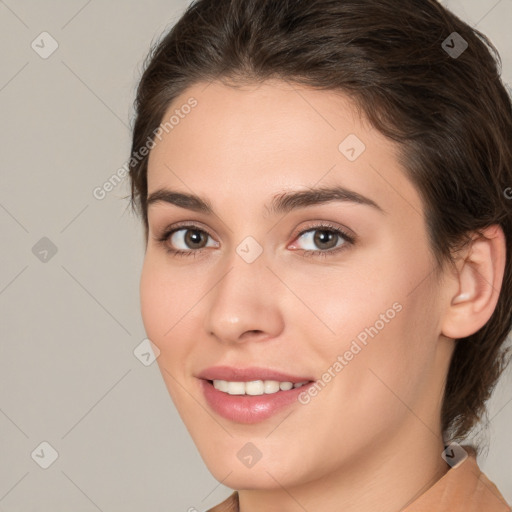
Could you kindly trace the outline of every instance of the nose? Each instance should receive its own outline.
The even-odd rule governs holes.
[[[204,327],[209,335],[215,337],[218,342],[226,344],[237,344],[251,340],[257,340],[261,341],[278,336],[283,328],[283,317],[279,300],[280,294],[275,292],[279,289],[280,281],[268,267],[268,263],[264,256],[260,255],[256,260],[249,263],[237,254],[228,261],[230,265],[207,296],[205,304],[207,309],[205,316]]]

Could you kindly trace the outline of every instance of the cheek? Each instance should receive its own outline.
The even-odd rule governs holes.
[[[294,317],[289,319],[291,326],[298,322],[309,334],[301,338],[310,340],[310,347],[332,357],[334,349],[338,351],[335,355],[350,349],[351,342],[356,339],[363,346],[374,338],[381,338],[390,327],[399,320],[400,312],[408,301],[409,283],[414,281],[415,269],[408,268],[405,261],[398,262],[395,249],[391,245],[377,255],[374,250],[361,251],[345,265],[311,268],[306,271],[299,272],[288,270],[283,279],[300,299],[303,304],[298,304],[295,298],[295,307],[290,303],[287,312]]]
[[[320,285],[312,286],[312,275],[301,277],[295,289],[304,289],[309,284],[308,304],[322,323],[315,319],[305,325],[310,340],[322,340],[311,344],[318,361],[322,361],[323,372],[336,364],[332,371],[338,375],[344,374],[344,379],[335,379],[340,393],[347,394],[346,399],[356,396],[370,400],[377,395],[381,400],[388,395],[393,401],[392,392],[386,389],[386,383],[393,389],[404,389],[413,397],[434,358],[435,352],[437,317],[435,302],[435,290],[431,285],[430,274],[433,266],[426,251],[402,250],[396,243],[382,246],[379,255],[360,252],[357,264],[351,265],[350,271],[329,269],[329,279],[324,276]],[[384,383],[378,380],[380,375]]]
[[[176,277],[169,265],[161,264],[156,257],[148,254],[144,261],[140,281],[140,298],[141,314],[146,333],[153,343],[160,349],[162,358],[166,359],[166,354],[171,347],[179,348],[179,344],[171,343],[176,337],[183,322],[181,320],[189,309],[186,291],[194,287],[183,287],[176,281]]]
[[[161,351],[161,339],[164,328],[163,322],[164,312],[167,307],[165,304],[165,287],[163,287],[159,278],[159,273],[147,256],[143,265],[140,281],[140,298],[141,314],[146,333],[153,343],[155,343]]]
[[[194,407],[187,392],[184,392],[182,386],[185,381],[183,375],[189,356],[190,348],[187,336],[184,330],[186,323],[186,313],[198,299],[194,297],[187,300],[187,288],[176,282],[175,273],[170,270],[168,265],[160,264],[150,253],[144,261],[140,281],[140,291],[141,315],[147,336],[159,349],[160,353],[156,360],[170,396],[180,414],[185,413],[184,422]]]

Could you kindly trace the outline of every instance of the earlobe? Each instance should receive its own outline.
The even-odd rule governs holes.
[[[500,226],[494,225],[482,231],[483,238],[476,234],[466,251],[464,259],[459,267],[457,278],[457,291],[451,298],[444,317],[442,327],[442,334],[453,339],[463,338],[473,334],[486,324],[492,315],[496,306],[501,288],[504,274],[506,258],[506,247],[504,234]]]

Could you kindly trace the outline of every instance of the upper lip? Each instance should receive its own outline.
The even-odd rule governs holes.
[[[261,367],[252,367],[242,368],[223,366],[214,366],[206,369],[200,372],[196,377],[207,380],[243,381],[268,380],[276,380],[274,381],[297,383],[310,381],[314,380],[307,376],[298,376],[292,375],[279,371]]]

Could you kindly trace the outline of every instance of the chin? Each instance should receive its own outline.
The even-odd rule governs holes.
[[[234,490],[268,490],[281,488],[281,485],[285,487],[293,487],[297,482],[291,482],[287,479],[291,476],[283,474],[283,468],[267,467],[258,463],[254,468],[235,468],[231,467],[227,464],[220,467],[208,468],[215,479],[224,485]]]
[[[247,466],[238,458],[237,453],[246,443],[235,443],[237,448],[228,449],[221,454],[215,454],[211,453],[201,456],[207,468],[214,478],[222,484],[235,490],[248,489],[275,489],[283,487],[293,487],[307,482],[311,476],[304,468],[311,468],[311,464],[302,459],[296,460],[282,453],[274,452],[266,461],[264,456],[258,460],[254,459],[251,466],[248,461]]]

